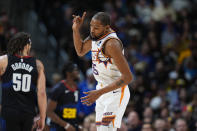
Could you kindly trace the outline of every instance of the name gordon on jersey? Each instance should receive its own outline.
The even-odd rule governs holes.
[[[33,69],[33,67],[28,64],[19,62],[20,63],[15,63],[11,65],[11,66],[14,71],[18,69],[23,69],[29,71],[27,72],[31,72]]]

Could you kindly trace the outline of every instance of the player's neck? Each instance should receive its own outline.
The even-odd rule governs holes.
[[[16,55],[22,56],[26,56],[30,55],[26,52],[28,51],[24,51],[20,52]]]

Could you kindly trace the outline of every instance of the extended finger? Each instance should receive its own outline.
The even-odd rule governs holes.
[[[91,102],[87,101],[81,103],[84,105],[88,105],[88,106],[92,104]]]
[[[83,12],[82,19],[82,21],[84,21],[86,14],[86,12]]]
[[[86,105],[90,102],[84,101],[86,102],[82,102],[83,105]]]
[[[79,99],[83,100],[89,98],[88,94],[87,96],[82,97]]]
[[[90,106],[94,103],[86,103],[87,106]]]

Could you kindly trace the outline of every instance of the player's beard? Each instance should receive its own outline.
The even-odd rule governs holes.
[[[91,32],[90,35],[89,35],[91,39],[91,40],[96,41],[101,38],[104,34],[104,30],[99,36],[93,36]]]

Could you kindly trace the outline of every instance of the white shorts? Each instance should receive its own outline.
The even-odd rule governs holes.
[[[99,97],[96,102],[96,109],[95,107],[96,113],[96,124],[97,126],[101,125],[108,126],[112,126],[115,128],[120,128],[121,124],[122,118],[126,109],[128,102],[129,102],[130,94],[128,87],[129,86],[124,86],[124,87],[117,89],[113,91],[107,93]],[[97,86],[97,90],[99,87],[99,83]]]

